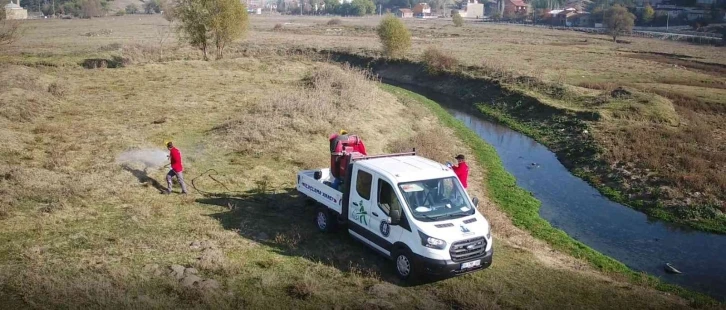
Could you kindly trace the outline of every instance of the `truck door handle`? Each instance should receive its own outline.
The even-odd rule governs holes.
[[[372,212],[372,215],[376,217],[378,217],[378,214],[374,212]]]

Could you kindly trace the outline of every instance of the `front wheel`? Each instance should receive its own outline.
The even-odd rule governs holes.
[[[399,250],[394,253],[393,259],[394,259],[396,273],[398,277],[402,280],[407,281],[415,281],[417,269],[416,268],[413,260],[413,256],[410,251],[404,250]]]
[[[315,223],[319,230],[320,231],[325,233],[329,232],[334,231],[336,223],[336,219],[332,216],[328,209],[324,207],[319,207],[316,212]]]

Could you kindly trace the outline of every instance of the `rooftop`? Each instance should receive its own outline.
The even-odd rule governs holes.
[[[400,183],[420,180],[440,178],[455,176],[452,170],[446,167],[445,165],[423,157],[410,155],[412,156],[408,156],[386,157],[360,161],[356,162],[363,167],[376,171],[391,179],[391,181]]]

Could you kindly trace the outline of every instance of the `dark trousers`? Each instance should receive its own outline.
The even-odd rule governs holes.
[[[187,193],[187,189],[184,180],[182,171],[178,172],[177,172],[172,169],[170,169],[166,176],[167,184],[167,191],[170,192],[172,191],[172,179],[175,175],[177,177],[177,181],[180,183],[182,190],[183,193]]]

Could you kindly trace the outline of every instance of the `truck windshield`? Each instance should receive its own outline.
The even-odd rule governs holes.
[[[412,182],[399,184],[399,187],[413,215],[417,220],[424,221],[435,221],[462,217],[474,214],[474,209],[471,205],[461,186],[454,176],[448,178],[436,179]]]

